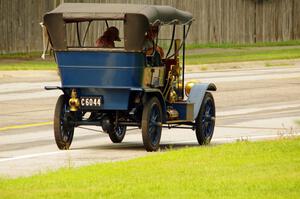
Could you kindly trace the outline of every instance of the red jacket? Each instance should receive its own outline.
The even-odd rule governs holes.
[[[96,44],[97,47],[108,48],[114,48],[115,46],[114,41],[110,40],[110,38],[103,36],[101,36],[101,37],[97,39]]]

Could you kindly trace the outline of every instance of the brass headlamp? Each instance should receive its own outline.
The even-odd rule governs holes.
[[[192,88],[197,82],[194,80],[187,82],[185,86],[185,92],[186,96],[189,96],[190,92]]]

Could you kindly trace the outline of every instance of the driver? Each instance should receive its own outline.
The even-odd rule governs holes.
[[[156,65],[160,65],[161,61],[161,57],[162,59],[164,56],[164,52],[162,48],[160,46],[156,45],[155,44],[155,40],[158,36],[159,29],[158,26],[150,26],[148,31],[147,32],[145,36],[145,40],[143,46],[143,48],[146,53],[146,55],[150,56],[154,56],[153,57],[155,63],[152,64]],[[155,46],[155,48],[153,51],[153,47]]]

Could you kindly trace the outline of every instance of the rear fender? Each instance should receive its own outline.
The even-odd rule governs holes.
[[[201,84],[197,84],[192,87],[189,95],[187,101],[189,103],[193,103],[194,105],[194,107],[193,118],[196,119],[206,92],[209,91],[216,91],[217,89],[215,85],[216,84],[210,83],[199,83]]]
[[[70,89],[63,88],[59,86],[45,86],[44,89],[47,90],[61,90],[64,94],[66,98],[66,96],[70,97]]]

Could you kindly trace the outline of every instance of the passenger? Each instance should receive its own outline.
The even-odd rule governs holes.
[[[153,54],[153,50],[154,42],[158,35],[159,30],[158,26],[150,26],[149,31],[148,29],[147,33],[145,37],[145,40],[143,48],[146,52],[146,55],[150,55]],[[156,45],[156,49],[155,49],[159,54],[162,59],[164,56],[164,52],[162,48],[160,46]]]
[[[96,44],[97,47],[106,48],[114,48],[115,46],[114,40],[115,41],[121,41],[121,39],[119,37],[119,31],[116,27],[112,26],[107,29],[102,36],[97,39]]]

